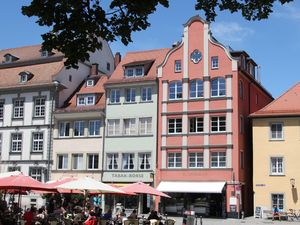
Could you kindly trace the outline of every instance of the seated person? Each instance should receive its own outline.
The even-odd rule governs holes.
[[[89,215],[87,219],[84,223],[84,225],[97,225],[98,223],[97,219],[94,212],[91,210],[89,211]]]
[[[128,219],[137,219],[137,213],[135,209],[134,209],[130,215],[129,214]]]
[[[124,219],[126,218],[126,215],[124,207],[123,209],[119,211],[116,215],[115,223],[116,222],[118,224],[122,224]]]
[[[273,211],[272,220],[275,220],[273,219],[278,218],[280,220],[279,210],[275,204],[273,207]]]
[[[151,210],[150,214],[147,219],[148,220],[154,219],[159,220],[161,219],[158,215],[157,211]]]
[[[112,211],[113,210],[109,209],[108,210],[102,217],[102,219],[109,220],[113,219],[112,218]]]

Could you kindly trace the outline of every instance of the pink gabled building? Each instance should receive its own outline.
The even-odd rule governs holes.
[[[187,208],[205,216],[226,217],[237,217],[242,211],[249,215],[253,214],[252,160],[251,128],[248,115],[269,103],[273,98],[261,85],[256,74],[256,63],[243,51],[234,51],[225,47],[212,37],[208,23],[198,16],[193,16],[184,26],[182,41],[174,45],[167,55],[162,64],[158,66],[158,145],[156,180],[156,185],[158,189],[172,195],[171,199],[160,199],[160,209],[167,213],[181,213]]]

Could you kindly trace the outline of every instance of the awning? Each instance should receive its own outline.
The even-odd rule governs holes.
[[[158,185],[157,190],[164,192],[171,193],[177,192],[175,193],[221,193],[224,186],[226,182],[223,181],[219,182],[208,182],[210,181],[204,182],[185,182],[167,181],[163,181]]]

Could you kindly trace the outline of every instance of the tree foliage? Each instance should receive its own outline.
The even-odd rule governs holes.
[[[110,4],[106,6],[101,0],[32,0],[29,6],[22,6],[22,13],[28,17],[37,16],[37,23],[41,26],[46,26],[50,27],[50,31],[42,35],[43,41],[43,49],[49,51],[55,49],[63,53],[67,59],[65,64],[76,68],[79,60],[84,61],[89,59],[89,52],[94,52],[102,47],[100,37],[107,41],[113,41],[119,38],[126,45],[132,41],[131,36],[132,32],[143,30],[147,29],[150,25],[148,20],[150,15],[155,12],[158,6],[161,5],[165,7],[169,7],[169,0],[148,0],[144,1],[138,0],[114,0],[106,1]],[[195,10],[204,10],[207,21],[213,21],[217,15],[216,10],[228,10],[232,13],[235,12],[241,12],[243,17],[248,20],[255,20],[266,19],[272,12],[273,5],[277,2],[284,4],[294,0],[196,0]]]

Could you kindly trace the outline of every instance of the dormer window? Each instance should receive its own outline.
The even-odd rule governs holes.
[[[46,50],[42,50],[41,53],[41,57],[48,57],[49,55],[48,51]]]
[[[6,64],[7,63],[12,62],[12,56],[8,54],[4,56]]]
[[[20,82],[23,83],[25,83],[33,77],[33,74],[31,72],[27,71],[22,71],[24,72],[19,73],[20,78]]]
[[[22,74],[20,77],[20,82],[23,83],[27,82],[28,78],[27,74]]]
[[[144,67],[140,66],[136,67],[127,67],[125,70],[125,76],[128,77],[137,77],[144,76]]]
[[[77,98],[77,106],[93,105],[95,105],[95,95],[78,95]]]
[[[94,85],[94,80],[87,80],[86,82],[86,86],[89,87],[95,86]]]
[[[14,56],[11,54],[8,53],[4,55],[4,59],[3,63],[10,63],[19,59],[18,57]]]

